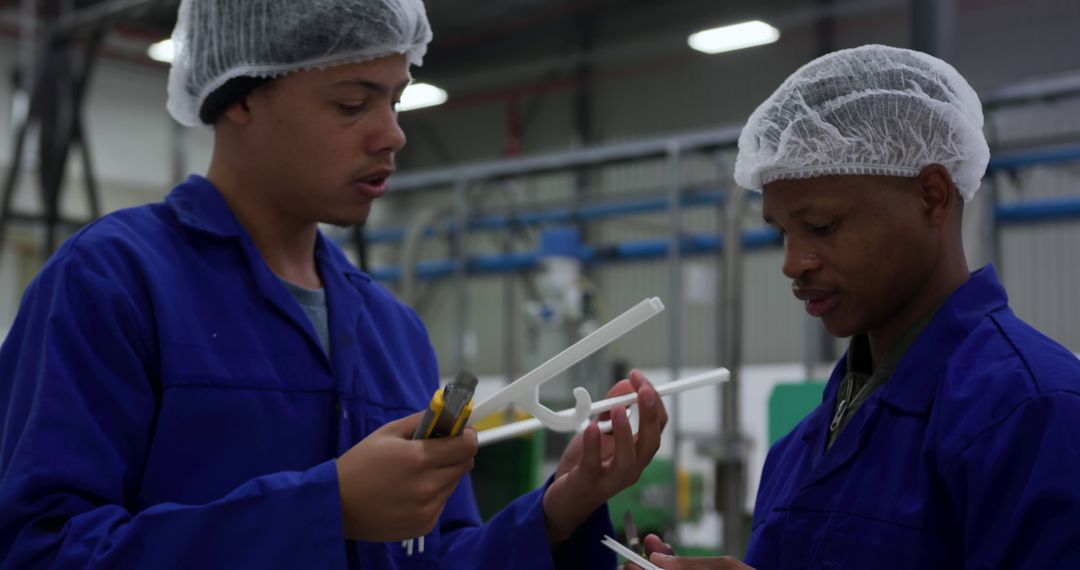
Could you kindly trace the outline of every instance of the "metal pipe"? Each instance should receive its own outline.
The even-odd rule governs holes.
[[[598,164],[666,156],[670,144],[677,143],[682,152],[735,146],[743,125],[673,134],[667,136],[566,151],[535,155],[506,160],[498,160],[465,165],[457,167],[427,170],[395,176],[392,181],[393,192],[400,193],[454,184],[458,179],[481,180],[535,174]]]
[[[992,218],[997,225],[1008,225],[1080,218],[1080,200],[1073,198],[1056,198],[1052,199],[996,205]],[[666,257],[671,246],[671,239],[661,238],[616,243],[598,248],[584,248],[582,252],[583,261],[594,264],[616,261],[652,259]],[[485,273],[534,269],[539,261],[537,251],[524,252],[470,257],[466,264],[468,272]],[[683,254],[705,254],[722,252],[727,241],[726,237],[707,234],[683,235],[680,249]],[[769,228],[756,228],[741,232],[741,246],[743,250],[754,250],[779,246],[781,242],[777,233]],[[417,277],[426,278],[445,277],[454,273],[455,265],[454,260],[430,260],[416,264]],[[402,269],[393,265],[372,269],[371,275],[379,281],[393,281],[401,278]],[[996,182],[991,178],[986,180],[988,194],[996,194]]]
[[[1080,95],[1080,72],[1072,72],[1028,81],[1007,86],[992,92],[981,99],[985,110],[994,110],[1002,107],[1041,102],[1055,99]]]
[[[623,242],[597,248],[583,247],[580,253],[583,263],[598,264],[617,261],[653,259],[667,256],[671,245],[669,238],[652,239]],[[469,273],[490,273],[535,269],[539,262],[539,252],[533,251],[505,254],[472,256],[467,259],[466,268]],[[704,254],[722,251],[725,241],[721,236],[700,234],[683,236],[680,251],[684,254]],[[758,249],[775,247],[780,244],[779,235],[770,228],[757,228],[743,232],[742,241],[743,249]],[[417,277],[429,279],[454,275],[456,264],[454,259],[425,260],[416,264]],[[372,277],[381,281],[395,281],[401,279],[403,272],[400,266],[383,266],[368,272]]]
[[[467,279],[468,262],[467,251],[467,233],[466,222],[468,218],[468,182],[464,179],[459,179],[455,185],[455,227],[453,244],[454,254],[455,300],[456,327],[453,333],[455,341],[454,360],[455,371],[466,370],[467,363],[466,344],[468,332],[468,302]]]
[[[518,301],[517,288],[517,283],[520,273],[516,271],[509,271],[503,280],[503,324],[504,330],[503,337],[503,359],[505,382],[508,385],[520,376],[523,371],[520,336],[519,332],[522,310]],[[519,180],[511,179],[504,184],[505,195],[513,213],[518,209],[522,191]],[[503,255],[512,255],[517,234],[517,228],[512,228],[503,235]]]
[[[415,309],[418,308],[419,292],[417,285],[417,264],[420,253],[420,245],[425,235],[424,229],[442,214],[446,212],[436,208],[425,208],[414,214],[407,228],[400,256],[401,262],[400,295],[403,302]]]
[[[504,214],[490,215],[469,220],[468,230],[507,230],[529,225],[560,224],[570,224],[576,221],[594,221],[608,218],[655,212],[666,211],[668,204],[666,194],[661,197],[614,201],[577,208],[559,208],[548,210],[525,212],[514,211]],[[722,191],[703,188],[692,189],[685,187],[679,199],[682,207],[719,204],[725,200],[725,195]],[[394,242],[401,241],[406,233],[406,228],[398,227],[386,227],[371,230],[368,235],[370,243]],[[423,228],[425,237],[431,237],[446,230],[447,225],[439,226],[431,225]]]
[[[150,7],[156,0],[112,0],[102,2],[77,10],[68,10],[60,16],[52,27],[55,40],[62,41],[70,41],[83,34],[91,32],[101,25],[107,25],[123,17],[132,15]]]
[[[912,48],[938,57],[949,62],[952,58],[953,44],[952,39],[955,34],[955,9],[954,0],[911,0],[910,5],[911,14],[910,33],[910,38]]]
[[[742,354],[742,246],[740,239],[746,200],[746,190],[733,184],[730,189],[730,196],[725,209],[725,241],[728,245],[724,252],[724,308],[725,318],[724,353],[731,375],[729,381],[722,386],[723,398],[721,439],[723,444],[722,467],[717,471],[723,474],[722,488],[724,509],[722,514],[723,526],[723,546],[727,555],[742,558],[745,543],[743,524],[745,499],[744,468],[745,455],[739,415],[740,382]]]
[[[20,8],[19,43],[20,90],[29,97],[33,91],[35,68],[34,64],[35,58],[35,29],[36,17],[35,12],[36,0],[22,0]],[[29,105],[26,105],[26,111],[29,112]]]
[[[26,144],[31,128],[31,119],[40,103],[35,95],[38,88],[38,81],[34,73],[34,65],[35,51],[34,46],[35,0],[23,0],[21,5],[20,20],[19,48],[20,80],[19,90],[15,93],[11,124],[15,139],[12,149],[12,157],[0,196],[0,260],[5,252],[8,225],[19,217],[12,211],[15,191],[17,189],[24,159],[26,155]]]
[[[84,189],[87,199],[90,217],[94,219],[100,217],[101,211],[97,181],[88,140],[85,132],[83,108],[87,89],[101,45],[107,32],[107,27],[103,25],[94,31],[86,46],[74,89],[73,117],[71,127],[71,141],[78,146],[83,171]]]
[[[994,211],[993,220],[1002,225],[1009,225],[1034,222],[1055,221],[1080,218],[1080,199],[1073,197],[1064,197],[1005,204],[999,204],[995,199],[993,203]],[[996,181],[991,180],[991,195],[996,196]]]
[[[671,382],[680,377],[681,371],[682,334],[682,315],[683,311],[682,294],[682,234],[681,205],[682,163],[681,158],[682,150],[678,142],[671,142],[668,147],[668,202],[669,224],[668,268],[669,274],[668,308],[669,330],[669,377]],[[673,443],[672,462],[672,487],[670,496],[672,517],[674,524],[669,534],[669,540],[677,543],[679,539],[678,483],[682,440],[679,425],[679,395],[674,395],[670,402],[670,417],[674,418],[670,425]]]

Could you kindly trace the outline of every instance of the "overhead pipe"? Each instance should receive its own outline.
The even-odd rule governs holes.
[[[667,257],[672,239],[664,238],[628,241],[596,247],[583,246],[578,255],[585,264],[598,265],[622,261],[655,259]],[[539,254],[536,250],[509,254],[477,255],[468,257],[465,267],[467,272],[473,274],[485,274],[536,269],[539,265]],[[724,236],[709,234],[684,234],[681,238],[681,253],[687,255],[714,254],[723,250]],[[773,229],[765,227],[742,232],[743,249],[750,250],[775,247],[781,244],[779,234]],[[421,279],[431,279],[447,277],[454,273],[456,261],[451,259],[420,261],[416,266],[416,276]],[[383,266],[375,269],[369,274],[378,281],[398,281],[403,275],[400,266]]]

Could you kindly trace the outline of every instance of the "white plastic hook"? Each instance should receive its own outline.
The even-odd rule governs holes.
[[[665,397],[704,386],[716,384],[726,381],[731,377],[728,369],[721,367],[674,381],[654,386],[659,397]],[[536,417],[477,432],[479,446],[483,446],[533,432],[547,426]],[[589,416],[609,411],[620,405],[629,406],[636,405],[637,393],[632,393],[593,402],[589,412]],[[602,433],[609,433],[611,429],[611,421],[597,422]],[[631,408],[627,408],[627,416],[631,416]]]
[[[589,418],[593,404],[589,392],[580,386],[573,391],[575,402],[574,409],[557,412],[541,404],[539,400],[539,387],[578,362],[597,351],[661,312],[664,307],[660,299],[654,297],[646,299],[483,401],[474,406],[468,424],[471,425],[511,403],[515,403],[530,413],[546,427],[558,432],[573,432]]]
[[[573,409],[565,410],[558,412],[552,410],[539,402],[539,385],[535,389],[535,400],[517,403],[550,429],[562,432],[568,432],[576,430],[580,424],[579,418],[588,419],[592,405],[591,397],[585,388],[578,387],[573,390],[575,405]]]

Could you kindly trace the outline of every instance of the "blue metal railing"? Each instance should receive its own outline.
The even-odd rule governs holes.
[[[576,210],[564,208],[510,215],[496,215],[480,217],[469,221],[468,230],[504,230],[512,227],[553,225],[665,211],[669,205],[666,197],[613,202],[583,207]],[[995,220],[1003,225],[1056,221],[1080,217],[1080,197],[1068,197],[998,205],[995,210]],[[579,255],[586,264],[602,264],[611,262],[662,258],[667,255],[670,242],[667,238],[623,242],[597,247],[583,246]],[[1050,164],[1080,161],[1080,145],[999,155],[990,161],[986,174]],[[540,263],[539,251],[517,253],[470,256],[466,264],[468,273],[484,274],[535,269]],[[722,236],[710,234],[692,234],[681,237],[681,253],[689,255],[714,254],[723,251]],[[782,243],[778,234],[770,228],[764,227],[743,232],[743,248],[758,249],[778,246]],[[722,205],[726,196],[722,190],[705,189],[686,192],[681,199],[682,206]],[[449,259],[418,262],[417,277],[427,279],[451,276],[454,271],[454,260]],[[399,242],[405,235],[405,228],[386,228],[370,231],[366,237],[369,243]],[[397,281],[401,275],[400,267],[388,266],[374,269],[370,274],[379,281]],[[438,233],[455,231],[455,224],[451,222],[425,229],[425,235],[431,237]]]

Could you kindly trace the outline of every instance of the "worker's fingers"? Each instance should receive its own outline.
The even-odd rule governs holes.
[[[611,398],[635,392],[635,390],[629,379],[623,379],[614,385],[608,392],[605,397],[605,399]],[[598,419],[601,421],[608,421],[611,417],[611,412],[604,412],[599,415]]]
[[[468,427],[461,435],[455,436],[424,440],[417,442],[421,446],[422,467],[436,468],[457,465],[472,459],[476,455],[478,448],[477,436],[475,430]]]
[[[665,570],[752,570],[750,567],[731,557],[691,558],[671,556],[658,553],[651,555],[649,561]]]
[[[460,481],[460,476],[456,479],[448,483],[441,489],[437,498],[440,505],[445,505],[457,487]]]
[[[424,412],[418,412],[388,423],[380,427],[376,432],[382,434],[390,434],[405,439],[411,439],[423,417]]]
[[[670,555],[675,555],[673,548],[662,540],[658,535],[649,533],[645,538],[643,542],[647,554],[651,555],[653,552]]]
[[[640,401],[640,391],[643,386],[650,385],[655,392],[655,388],[643,373],[635,369],[631,372],[629,380],[639,394],[639,403]],[[657,399],[659,405],[658,412],[659,424],[662,430],[668,422],[668,416],[662,399],[658,394]]]
[[[615,443],[615,448],[611,466],[615,470],[620,473],[626,473],[631,470],[635,472],[639,471],[632,467],[636,465],[634,439],[630,425],[623,406],[617,406],[612,411],[612,433]]]
[[[605,399],[631,393],[635,391],[635,388],[630,379],[623,379],[616,383],[608,392],[605,397]]]
[[[639,468],[643,469],[653,457],[661,444],[661,435],[663,428],[661,421],[661,415],[663,411],[663,404],[655,390],[647,381],[640,385],[638,394],[639,426],[635,444],[635,454]]]
[[[475,458],[470,458],[462,462],[455,464],[436,468],[431,470],[431,477],[443,485],[447,485],[456,482],[471,471],[475,465]]]
[[[589,479],[593,479],[599,476],[602,462],[601,453],[600,435],[599,427],[594,422],[589,424],[582,436],[582,454],[579,460],[578,469],[582,477]]]

